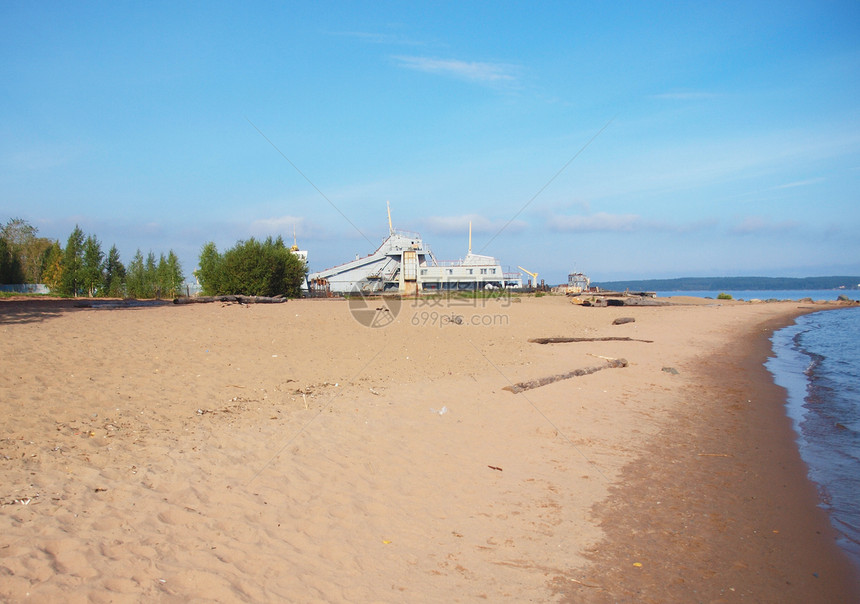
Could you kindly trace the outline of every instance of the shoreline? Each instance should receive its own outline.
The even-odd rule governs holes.
[[[603,582],[615,586],[607,593],[614,602],[650,602],[747,597],[757,601],[807,602],[814,601],[847,602],[860,600],[860,573],[837,543],[838,534],[821,505],[817,488],[801,458],[793,425],[786,408],[787,392],[777,385],[764,363],[772,355],[771,336],[777,330],[791,325],[797,317],[822,310],[798,308],[792,316],[771,318],[756,326],[758,333],[740,334],[736,339],[704,359],[697,378],[705,394],[688,393],[692,401],[708,405],[701,416],[688,410],[646,447],[655,460],[672,451],[671,467],[643,457],[625,468],[610,497],[594,508],[608,537],[592,554],[591,572],[603,569]],[[564,591],[566,602],[590,597],[587,586]],[[670,554],[686,541],[690,556]],[[649,519],[640,517],[643,498],[648,503]],[[632,567],[636,560],[649,560],[650,568]],[[682,506],[665,505],[673,499],[683,502]],[[582,585],[596,582],[583,574]],[[651,530],[641,531],[640,526],[651,523]],[[672,485],[667,491],[653,485]]]

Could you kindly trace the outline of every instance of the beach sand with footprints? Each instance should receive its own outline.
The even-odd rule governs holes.
[[[357,320],[344,300],[295,300],[280,304],[209,304],[79,308],[69,301],[0,301],[0,600],[14,602],[186,602],[190,601],[473,602],[849,601],[857,596],[857,580],[838,548],[801,462],[783,409],[784,395],[763,367],[771,330],[825,304],[693,301],[672,306],[584,308],[559,295],[495,300],[404,300],[395,308],[379,302],[380,321]],[[516,393],[511,386],[566,376]],[[535,338],[577,338],[570,342],[535,343]]]

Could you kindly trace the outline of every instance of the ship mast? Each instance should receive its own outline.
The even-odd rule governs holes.
[[[469,225],[469,239],[468,254],[471,255],[472,253],[472,223],[470,220]]]

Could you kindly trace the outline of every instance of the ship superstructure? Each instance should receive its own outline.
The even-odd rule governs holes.
[[[523,286],[521,273],[504,271],[498,259],[490,256],[471,253],[471,226],[469,250],[465,258],[452,262],[439,262],[419,234],[393,228],[389,209],[389,233],[378,249],[371,254],[322,271],[310,274],[308,278],[311,291],[325,290],[334,293],[398,293],[406,295],[413,295],[424,292],[519,288]]]
[[[570,294],[577,294],[590,291],[590,279],[583,272],[573,272],[568,275],[568,282],[566,292]]]
[[[296,237],[295,226],[294,228],[294,242],[290,249],[290,251],[302,261],[306,268],[308,260],[308,250],[300,250],[299,246],[298,246]],[[300,288],[303,293],[307,293],[308,287],[308,283],[306,279],[301,284]]]

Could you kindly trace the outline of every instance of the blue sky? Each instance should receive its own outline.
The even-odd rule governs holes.
[[[504,265],[521,265],[556,284],[576,268],[596,280],[691,276],[860,274],[860,2],[524,3],[242,3],[6,2],[0,8],[0,222],[20,216],[63,245],[75,224],[99,238],[105,250],[116,243],[126,264],[137,251],[176,252],[189,276],[203,244],[213,240],[222,251],[244,238],[296,233],[314,271],[372,252],[387,233],[386,201],[390,201],[395,227],[420,232],[439,259],[458,259],[467,249],[469,220],[473,225],[473,250],[497,256]]]

